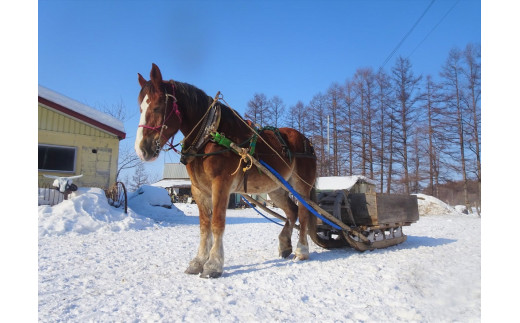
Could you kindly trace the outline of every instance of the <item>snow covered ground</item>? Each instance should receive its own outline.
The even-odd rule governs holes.
[[[310,260],[297,262],[279,258],[277,236],[282,228],[261,217],[252,210],[229,210],[224,242],[226,258],[223,277],[216,279],[204,279],[183,273],[188,263],[195,254],[199,239],[198,212],[195,205],[175,204],[169,209],[158,205],[169,204],[166,192],[161,188],[146,187],[129,195],[129,213],[109,207],[101,191],[94,189],[82,189],[70,200],[53,207],[38,206],[38,306],[38,317],[41,322],[70,321],[76,322],[97,321],[233,322],[242,321],[328,322],[375,321],[480,322],[481,306],[481,222],[479,217],[452,212],[434,215],[423,215],[418,222],[403,229],[409,238],[402,244],[385,249],[362,253],[351,249],[329,250],[320,248],[310,241]],[[296,230],[293,235],[293,244],[297,238]],[[437,201],[428,199],[430,204]]]

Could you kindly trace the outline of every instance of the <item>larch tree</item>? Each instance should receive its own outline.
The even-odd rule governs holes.
[[[450,51],[447,59],[442,69],[441,76],[444,81],[445,98],[446,108],[452,113],[448,114],[448,125],[453,129],[454,135],[453,139],[456,146],[456,150],[459,154],[458,159],[460,167],[458,170],[462,174],[464,203],[469,210],[468,187],[468,179],[466,165],[466,131],[467,117],[464,112],[463,107],[463,103],[464,97],[462,79],[463,74],[462,57],[462,52],[455,48]]]
[[[284,119],[285,109],[285,105],[283,101],[280,97],[275,95],[268,101],[267,105],[268,107],[266,111],[267,111],[267,117],[266,117],[268,125],[273,126],[277,128],[281,125],[282,120]]]
[[[467,107],[471,121],[469,125],[471,140],[470,150],[474,153],[475,168],[474,172],[476,176],[478,184],[478,202],[477,213],[480,206],[481,190],[481,116],[480,102],[481,94],[481,66],[480,57],[481,59],[480,47],[473,44],[468,44],[463,53],[465,65],[464,74],[466,78],[468,94],[467,96]]]
[[[267,115],[268,107],[269,107],[267,98],[265,94],[261,93],[255,93],[252,99],[247,103],[248,107],[245,114],[246,118],[250,119],[253,123],[258,124],[261,126],[265,125]]]
[[[329,157],[326,150],[327,142],[327,121],[325,99],[324,95],[321,93],[317,93],[311,100],[309,104],[309,110],[311,117],[310,122],[311,130],[310,128],[311,138],[318,160],[318,172],[319,176],[329,176],[327,171],[328,167]]]
[[[440,166],[440,156],[442,152],[442,136],[443,128],[441,123],[442,121],[442,112],[439,106],[441,102],[442,97],[440,93],[441,89],[439,85],[435,83],[429,74],[426,78],[424,94],[423,93],[424,101],[423,109],[425,110],[427,129],[427,149],[428,169],[427,173],[429,182],[428,185],[429,194],[433,196],[438,196],[438,192],[437,190],[439,182]]]
[[[375,106],[378,111],[375,125],[378,136],[377,159],[380,191],[383,192],[384,188],[386,169],[388,168],[391,158],[387,158],[388,153],[392,150],[389,149],[389,140],[390,136],[389,129],[389,123],[392,119],[388,117],[392,104],[391,85],[389,77],[382,69],[375,75]]]
[[[338,83],[333,83],[329,88],[326,95],[327,101],[327,110],[330,120],[331,124],[331,128],[332,150],[332,159],[331,163],[332,168],[330,174],[332,176],[340,176],[340,125],[342,120],[341,117],[343,89]]]
[[[351,81],[346,81],[344,91],[345,121],[346,126],[345,133],[345,140],[347,148],[347,154],[346,159],[348,163],[348,169],[347,173],[350,177],[353,175],[354,153],[354,135],[353,131],[354,113],[354,104],[355,100],[354,87],[354,83]]]
[[[419,92],[419,84],[421,77],[415,77],[413,73],[412,66],[410,62],[407,58],[399,57],[395,65],[392,70],[392,74],[393,78],[396,96],[395,114],[399,127],[398,137],[400,146],[398,151],[401,157],[403,175],[402,180],[404,187],[404,192],[410,195],[409,156],[408,158],[411,132],[413,124],[417,117],[417,103],[420,98]]]
[[[361,167],[362,175],[374,178],[374,145],[373,130],[375,119],[375,113],[373,104],[375,91],[375,76],[371,68],[364,68],[357,70],[354,76],[355,91],[358,98],[358,111],[360,118],[358,119],[361,130],[360,134],[361,138]]]

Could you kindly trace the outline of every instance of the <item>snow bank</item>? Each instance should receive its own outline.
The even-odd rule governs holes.
[[[167,225],[175,217],[183,216],[183,212],[172,205],[165,189],[148,186],[144,186],[134,192],[128,194],[128,214],[125,214],[122,208],[117,209],[109,205],[103,190],[96,188],[80,188],[75,192],[71,194],[70,198],[54,206],[43,205],[38,207],[39,225],[39,236],[45,236],[62,235],[67,233],[86,234],[98,231],[114,231],[137,230],[152,227],[163,222]]]
[[[458,212],[455,208],[450,206],[442,201],[434,197],[428,195],[422,194],[413,194],[417,196],[418,200],[419,216],[446,215],[461,215],[463,212]]]
[[[172,203],[171,199],[167,192],[164,188],[146,185],[144,185],[135,191],[129,194],[128,197],[129,201],[134,205],[139,205],[154,206],[171,207]]]

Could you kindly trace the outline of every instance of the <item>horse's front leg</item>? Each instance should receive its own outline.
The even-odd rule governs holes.
[[[204,264],[201,276],[203,278],[217,278],[221,276],[223,272],[224,260],[224,253],[223,238],[225,227],[225,223],[226,211],[229,200],[229,192],[230,190],[228,181],[218,177],[213,180],[212,187],[212,196],[213,212],[211,222],[211,230],[213,237],[213,244],[209,254],[209,260]]]
[[[208,194],[204,194],[194,186],[192,186],[192,192],[199,210],[200,234],[200,242],[197,254],[195,258],[191,260],[188,267],[184,272],[188,274],[199,274],[203,272],[203,267],[209,258],[210,251],[212,247],[212,238],[211,225],[212,209],[211,198]]]

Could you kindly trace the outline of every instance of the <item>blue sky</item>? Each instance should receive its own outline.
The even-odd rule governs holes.
[[[148,78],[152,62],[160,67],[164,78],[186,82],[196,85],[212,97],[219,90],[231,106],[242,114],[256,91],[268,96],[279,95],[288,107],[300,100],[307,104],[316,93],[325,91],[334,82],[342,83],[353,75],[358,68],[368,67],[379,68],[431,3],[430,8],[385,66],[389,71],[398,56],[409,57],[416,74],[431,74],[435,79],[450,50],[454,47],[464,48],[468,43],[481,43],[481,13],[480,0],[428,0],[358,1],[94,1],[40,1],[38,3],[38,83],[55,91],[97,108],[123,102],[128,109],[125,127],[128,138],[120,143],[132,147],[139,119],[137,97],[140,88],[137,81],[137,72]],[[178,157],[171,152],[146,166],[149,172],[162,177],[163,162],[178,162]]]

